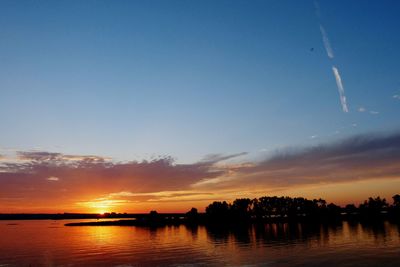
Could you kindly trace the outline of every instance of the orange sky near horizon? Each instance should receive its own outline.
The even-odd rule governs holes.
[[[263,194],[261,188],[254,191],[248,190],[232,192],[215,192],[214,194],[206,196],[198,192],[199,197],[185,196],[171,197],[171,192],[165,192],[153,193],[158,197],[154,199],[139,201],[134,201],[112,197],[108,199],[103,197],[100,193],[96,199],[92,193],[90,196],[80,195],[75,196],[71,199],[87,199],[87,201],[82,201],[74,202],[74,200],[61,198],[54,201],[52,199],[40,201],[20,202],[2,201],[0,208],[1,213],[61,213],[65,212],[74,213],[104,213],[109,212],[126,213],[147,213],[152,210],[165,213],[186,212],[195,207],[201,212],[205,212],[205,207],[214,201],[226,201],[231,202],[237,198],[256,198],[264,196],[279,196],[304,197],[309,199],[318,198],[323,198],[329,203],[333,202],[338,205],[343,206],[347,204],[360,204],[369,197],[374,197],[379,196],[386,199],[389,203],[392,203],[392,196],[399,193],[400,183],[400,179],[392,179],[360,181],[352,183],[324,184],[318,185],[302,186],[284,189],[268,190]]]
[[[0,157],[0,213],[47,213],[80,212],[89,213],[122,212],[147,213],[151,210],[162,212],[185,212],[194,207],[203,212],[206,206],[214,201],[232,201],[237,198],[256,198],[264,196],[282,196],[314,198],[322,198],[337,205],[358,204],[370,197],[384,197],[391,204],[393,195],[400,193],[400,134],[388,136],[364,136],[346,139],[340,142],[275,154],[267,158],[255,159],[248,158],[246,153],[209,155],[200,161],[192,163],[177,163],[170,157],[160,157],[150,161],[117,162],[108,157],[76,155],[39,151],[17,152],[13,157],[5,156]]]

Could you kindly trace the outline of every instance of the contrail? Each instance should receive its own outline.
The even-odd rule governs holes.
[[[334,53],[328,37],[328,35],[320,21],[321,17],[321,13],[319,4],[317,0],[314,0],[315,13],[317,17],[319,22],[319,26],[323,41],[324,46],[328,57],[331,60],[335,59],[334,58]],[[333,64],[332,66],[332,70],[335,77],[338,90],[341,104],[343,112],[347,113],[349,110],[347,104],[344,88],[343,86],[341,77],[337,68]]]
[[[336,82],[338,89],[340,100],[342,106],[343,112],[348,112],[349,110],[347,104],[346,98],[343,85],[342,82],[341,77],[338,70],[335,66],[332,66],[332,70],[336,80]]]
[[[324,45],[325,48],[328,56],[331,59],[335,58],[334,57],[334,55],[332,47],[331,47],[329,39],[327,34],[323,26],[320,23],[320,30],[321,32]]]

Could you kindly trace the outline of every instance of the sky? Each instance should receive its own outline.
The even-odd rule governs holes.
[[[400,189],[400,81],[399,68],[400,26],[399,1],[157,1],[0,1],[0,212],[145,212],[156,208],[160,211],[185,211],[194,206],[202,210],[211,201],[270,195],[284,195],[323,198],[338,204],[359,203],[369,196],[379,195],[390,199]]]

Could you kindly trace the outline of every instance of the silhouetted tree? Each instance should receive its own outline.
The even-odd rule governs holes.
[[[348,204],[344,207],[346,208],[344,209],[347,214],[353,214],[357,212],[357,207],[353,204]]]
[[[214,221],[227,221],[229,218],[229,206],[227,202],[225,201],[221,202],[215,201],[207,207],[206,208],[206,214],[208,217],[210,219]]]
[[[243,199],[238,199],[234,200],[234,201],[230,207],[230,213],[234,220],[241,220],[245,221],[249,220],[251,216],[252,206],[252,200],[251,200],[247,198],[241,198]]]
[[[198,210],[195,208],[191,208],[191,210],[186,213],[186,217],[188,221],[188,222],[193,223],[197,223],[199,218]]]
[[[396,207],[400,207],[400,195],[398,194],[397,194],[392,197],[393,199],[393,206]]]
[[[314,199],[313,202],[319,209],[323,209],[327,207],[326,204],[327,202],[324,200],[320,198],[318,200]]]
[[[369,199],[364,201],[364,203],[359,206],[360,213],[361,213],[364,219],[377,219],[381,217],[383,211],[387,211],[388,205],[388,204],[384,198],[382,200],[379,196],[375,198],[369,197]]]
[[[389,214],[391,218],[396,220],[399,221],[400,221],[400,195],[398,194],[397,194],[392,197],[393,199],[393,205],[390,207],[389,212],[391,214]]]
[[[342,209],[340,207],[332,203],[331,202],[328,206],[327,204],[328,216],[330,219],[335,218],[339,219],[342,211]]]
[[[157,211],[153,210],[149,212],[148,219],[149,223],[153,224],[157,224],[161,223],[163,218],[159,215]]]

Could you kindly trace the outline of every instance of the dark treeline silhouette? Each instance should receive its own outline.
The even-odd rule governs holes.
[[[215,201],[207,206],[204,213],[198,213],[197,209],[193,208],[185,214],[160,214],[156,211],[152,211],[146,216],[136,217],[136,220],[126,221],[102,222],[72,223],[68,224],[72,226],[91,225],[126,225],[147,226],[154,227],[168,225],[177,225],[182,224],[193,225],[200,224],[226,226],[236,226],[245,225],[250,223],[297,222],[318,223],[320,222],[334,224],[343,220],[354,221],[358,220],[364,222],[374,222],[385,219],[389,219],[395,221],[400,222],[400,195],[394,195],[392,206],[383,199],[379,197],[374,198],[370,197],[357,207],[353,204],[346,205],[345,207],[341,207],[332,203],[328,204],[324,199],[315,199],[311,200],[301,197],[292,198],[290,197],[262,197],[253,199],[245,198],[236,199],[231,203],[224,201]]]
[[[264,197],[252,199],[246,198],[237,199],[230,203],[223,201],[215,201],[206,207],[206,220],[212,223],[246,223],[254,221],[263,221],[267,222],[276,221],[320,221],[351,220],[361,220],[368,221],[386,219],[400,220],[400,195],[396,194],[393,198],[393,204],[391,205],[383,198],[378,197],[374,198],[370,197],[357,207],[353,204],[348,204],[343,208],[332,203],[328,204],[324,199],[315,199],[311,200],[301,197],[292,198],[290,197]]]
[[[251,223],[300,222],[305,222],[310,224],[323,222],[321,223],[338,224],[343,220],[352,221],[358,221],[367,223],[372,222],[376,222],[388,219],[393,221],[400,222],[400,194],[393,196],[393,204],[391,205],[383,198],[378,197],[374,198],[370,197],[357,207],[353,204],[349,204],[344,207],[341,207],[332,203],[328,204],[324,199],[315,199],[311,200],[301,197],[292,198],[290,197],[262,197],[253,199],[245,198],[236,199],[231,203],[224,201],[216,201],[210,204],[206,208],[205,213],[198,213],[197,209],[193,208],[185,214],[161,214],[156,211],[152,211],[146,215],[136,216],[134,220],[105,221],[76,223],[70,223],[65,225],[72,226],[95,225],[118,225],[125,226],[129,225],[157,227],[159,226],[184,224],[189,225],[205,224],[210,226],[215,225],[221,232],[225,226],[236,226],[247,225]]]
[[[297,197],[293,198],[289,197],[266,196],[254,199],[244,198],[235,199],[231,204],[225,201],[215,201],[207,206],[204,213],[199,213],[196,208],[193,208],[185,214],[179,213],[159,213],[155,211],[145,214],[110,213],[102,214],[77,214],[71,213],[49,214],[0,214],[0,220],[47,219],[57,220],[58,219],[91,219],[114,218],[130,218],[133,220],[115,221],[102,221],[86,223],[72,223],[67,225],[123,225],[156,226],[185,224],[189,225],[204,224],[238,225],[259,222],[316,222],[325,222],[334,223],[342,220],[368,222],[374,222],[384,220],[390,220],[400,223],[400,194],[394,195],[392,204],[388,203],[385,198],[375,197],[370,197],[358,206],[351,204],[341,207],[332,203],[328,204],[324,199],[315,199],[311,200],[301,197]]]

